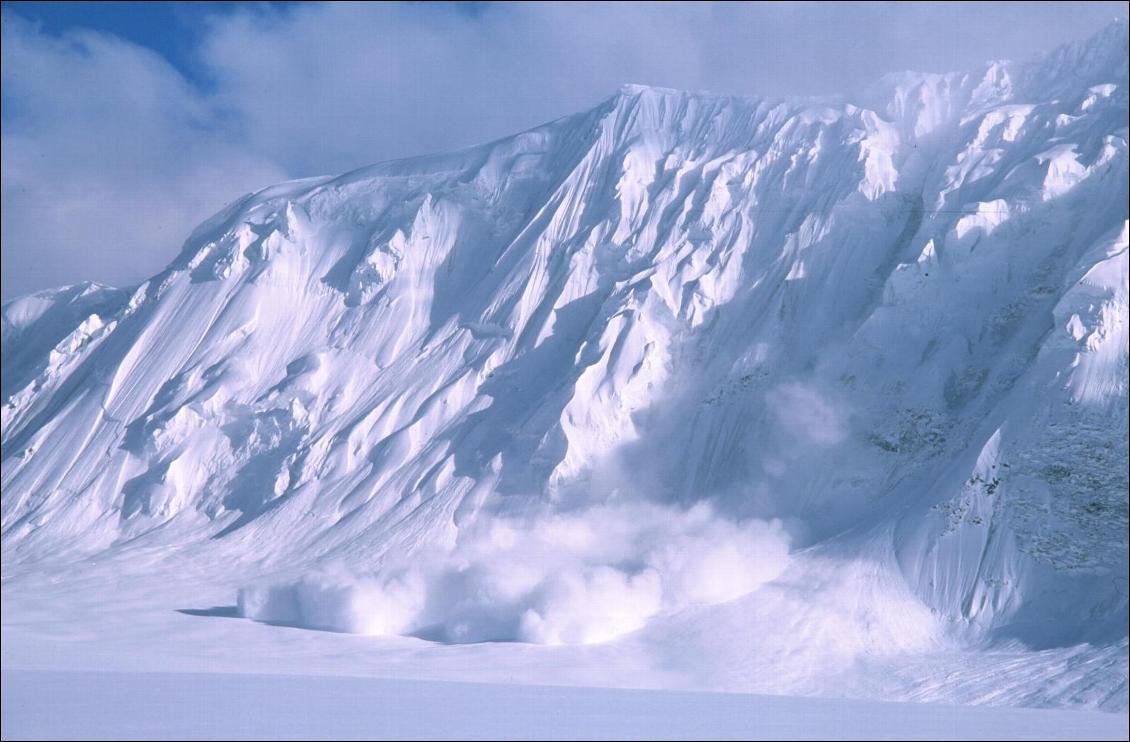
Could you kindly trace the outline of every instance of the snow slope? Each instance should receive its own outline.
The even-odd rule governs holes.
[[[857,102],[749,100],[628,85],[596,108],[481,147],[275,186],[245,197],[197,228],[167,270],[131,290],[83,284],[19,299],[3,306],[3,540],[6,661],[37,664],[27,646],[50,651],[30,618],[51,615],[39,600],[76,601],[72,627],[94,620],[102,593],[129,574],[130,611],[206,607],[168,592],[221,590],[243,615],[266,622],[431,641],[437,654],[460,642],[600,643],[653,658],[612,683],[637,686],[658,664],[670,669],[668,686],[1127,709],[1128,530],[1127,25],[1120,23],[1034,63],[994,63],[967,73],[886,77]],[[449,660],[413,648],[423,666]],[[106,630],[129,632],[125,617]]]

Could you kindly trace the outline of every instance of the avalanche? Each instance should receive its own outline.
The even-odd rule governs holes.
[[[994,63],[968,73],[893,75],[853,102],[753,100],[628,85],[593,109],[464,152],[376,164],[344,175],[283,183],[244,197],[197,228],[169,268],[137,287],[72,286],[21,298],[3,306],[3,527],[5,669],[230,669],[679,688],[1127,710],[1128,476],[1127,25],[1121,23],[1033,63]],[[295,631],[295,626],[383,636]]]

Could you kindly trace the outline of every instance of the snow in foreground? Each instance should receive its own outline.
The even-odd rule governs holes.
[[[2,736],[7,739],[151,739],[174,738],[215,739],[270,738],[274,739],[455,738],[484,739],[905,739],[1126,739],[1127,715],[1091,712],[949,706],[725,694],[408,681],[338,677],[164,673],[37,672],[4,671]]]
[[[234,599],[241,575],[223,575],[203,560],[163,560],[163,550],[131,551],[43,573],[7,577],[3,586],[2,642],[0,649],[4,670],[147,673],[151,672],[352,676],[407,680],[724,692],[930,703],[1036,707],[1077,707],[1125,714],[1127,645],[1076,645],[1035,650],[1016,642],[970,648],[939,636],[933,618],[914,609],[903,586],[887,581],[882,572],[814,559],[793,559],[781,576],[744,597],[722,603],[662,608],[640,628],[603,642],[552,644],[510,640],[466,641],[470,634],[447,640],[435,628],[406,635],[373,635],[302,628],[294,620],[251,621],[241,618]],[[350,600],[363,601],[367,589],[334,584],[323,597],[345,596],[348,600],[313,600],[312,606],[334,621],[354,620]],[[466,609],[460,622],[473,629],[506,628],[467,593],[461,602]],[[544,612],[562,620],[559,626],[596,627],[560,603],[561,612]],[[673,590],[679,570],[665,569],[663,583]],[[517,611],[495,615],[499,619],[518,617]]]

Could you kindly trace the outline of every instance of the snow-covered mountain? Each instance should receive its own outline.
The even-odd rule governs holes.
[[[365,629],[463,640],[598,641],[634,631],[658,615],[696,632],[734,599],[763,592],[763,627],[785,612],[800,642],[813,604],[835,602],[869,630],[860,652],[913,652],[948,641],[966,647],[1022,646],[1037,652],[1090,645],[1100,654],[1047,698],[1126,708],[1128,474],[1127,25],[1120,23],[1034,63],[994,63],[969,73],[892,75],[854,102],[752,100],[628,85],[595,108],[468,151],[378,164],[340,176],[283,183],[245,197],[199,227],[166,271],[132,289],[79,285],[18,299],[3,307],[3,548],[5,579],[80,562],[159,551],[169,562],[190,557],[247,583],[287,572],[297,581],[243,592],[244,614],[350,630],[358,623],[309,618],[344,588],[297,576],[332,564],[369,577],[344,598]],[[822,613],[822,635],[847,636]]]

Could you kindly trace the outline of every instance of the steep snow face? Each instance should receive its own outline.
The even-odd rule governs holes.
[[[1125,24],[1116,24],[1089,42],[1059,50],[1037,65],[994,64],[974,73],[888,77],[858,104],[733,99],[629,85],[594,109],[491,144],[449,155],[384,163],[340,176],[287,183],[250,195],[199,227],[170,268],[131,291],[82,286],[34,295],[3,307],[3,549],[6,571],[147,546],[186,550],[228,572],[254,576],[331,561],[370,571],[440,548],[458,556],[424,575],[461,573],[466,533],[493,517],[547,519],[625,500],[671,510],[673,539],[695,503],[708,503],[713,517],[788,532],[792,551],[837,563],[885,564],[935,619],[973,641],[1019,639],[1036,648],[1125,641],[1127,620],[1127,49]],[[618,553],[599,567],[618,570],[619,587],[639,588],[650,556]],[[591,588],[595,566],[576,577]]]

